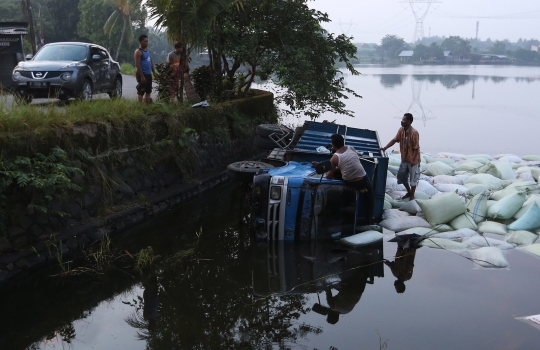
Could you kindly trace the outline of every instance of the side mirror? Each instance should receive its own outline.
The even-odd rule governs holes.
[[[32,54],[28,54],[25,56],[26,60],[30,60],[34,57],[33,56]]]
[[[333,169],[333,167],[330,161],[331,160],[327,160],[316,164],[315,169],[317,174],[323,174]]]
[[[101,60],[101,56],[96,54],[97,55],[92,55],[92,60],[95,61],[99,61]]]

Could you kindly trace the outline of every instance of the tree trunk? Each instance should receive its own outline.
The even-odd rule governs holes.
[[[189,73],[184,73],[182,77],[183,83],[187,98],[191,103],[195,103],[200,102],[201,98],[197,93],[193,85],[192,86],[191,79]]]
[[[126,23],[126,17],[122,12],[123,18],[123,26],[119,43],[115,57],[115,61],[118,61],[118,58],[120,51],[123,39],[125,33]]]

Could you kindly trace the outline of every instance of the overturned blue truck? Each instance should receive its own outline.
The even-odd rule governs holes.
[[[388,157],[378,149],[381,147],[377,132],[372,130],[352,128],[345,125],[307,121],[302,126],[293,131],[281,126],[261,125],[258,129],[258,134],[267,138],[258,140],[259,147],[266,142],[266,148],[272,148],[266,157],[259,162],[252,161],[238,162],[228,165],[229,174],[235,179],[252,182],[250,201],[251,210],[250,221],[256,239],[272,241],[294,241],[318,239],[337,239],[354,235],[357,231],[357,227],[369,221],[378,222],[382,219],[388,164]],[[323,162],[329,160],[332,155],[324,147],[331,144],[331,134],[339,134],[344,137],[345,145],[354,147],[374,189],[375,201],[372,220],[365,220],[366,207],[360,193],[341,180],[327,179],[312,166],[311,162]]]

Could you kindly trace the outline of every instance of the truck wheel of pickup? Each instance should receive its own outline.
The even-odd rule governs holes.
[[[258,148],[268,150],[272,150],[275,148],[279,147],[275,142],[268,138],[256,137],[254,140],[254,146]]]
[[[229,175],[232,179],[244,182],[250,182],[253,180],[253,176],[261,169],[273,168],[274,167],[270,164],[258,161],[240,161],[228,165],[227,169]]]
[[[274,124],[259,124],[256,129],[256,133],[263,138],[268,137],[272,134],[275,133],[282,135],[285,131],[289,136],[293,134],[293,131],[287,127]]]

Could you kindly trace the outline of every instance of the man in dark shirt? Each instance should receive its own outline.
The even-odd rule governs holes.
[[[414,119],[411,113],[405,113],[401,122],[401,127],[398,131],[397,135],[384,147],[379,150],[384,151],[396,143],[400,143],[401,162],[397,177],[398,184],[403,184],[407,190],[408,194],[403,197],[403,199],[409,198],[412,202],[420,176],[420,156],[419,135],[418,131],[411,126]]]

